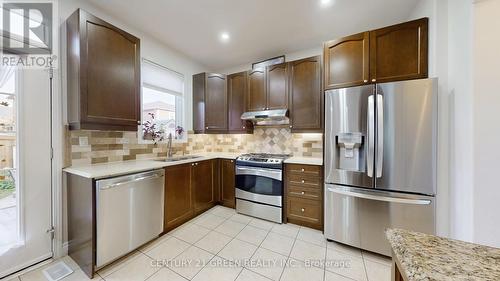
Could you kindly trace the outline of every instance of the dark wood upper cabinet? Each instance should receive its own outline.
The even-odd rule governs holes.
[[[262,69],[255,69],[248,72],[248,100],[247,107],[248,111],[256,111],[265,110],[267,106],[266,81],[266,71],[263,67]]]
[[[228,132],[238,133],[236,132],[242,133],[251,132],[252,126],[251,122],[241,120],[241,115],[246,111],[247,97],[247,78],[248,80],[247,72],[239,72],[227,76],[227,87],[228,109]]]
[[[195,133],[217,133],[227,131],[228,126],[226,80],[226,76],[221,74],[209,73],[200,73],[193,76],[193,129]]]
[[[372,82],[387,82],[392,81],[425,78],[428,76],[428,18],[424,18],[417,20],[408,22],[375,30],[370,32],[370,74]]]
[[[369,82],[369,31],[334,40],[324,43],[324,81],[325,89],[348,87]]]
[[[322,65],[321,60],[321,56],[317,56],[290,62],[289,64],[290,80],[290,123],[292,132],[322,132],[323,108],[323,96],[321,82],[321,71]]]
[[[192,188],[194,196],[194,210],[195,214],[201,213],[215,205],[216,201],[215,192],[214,176],[215,172],[215,160],[208,160],[206,161],[202,161],[191,164],[191,168],[192,172],[191,177]]]
[[[78,8],[67,20],[67,42],[68,120],[71,129],[119,130],[130,131],[136,131],[140,118],[140,40],[136,37]]]
[[[191,197],[192,197],[191,186],[191,164],[185,164],[181,165],[176,165],[165,168],[165,197],[164,230],[168,231],[174,228],[188,220],[193,216],[193,209]]]
[[[205,73],[200,73],[193,76],[193,131],[196,133],[205,133],[205,84],[206,80],[205,77]]]
[[[288,63],[282,63],[281,64],[273,65],[266,68],[267,103],[266,110],[279,109],[288,109]]]
[[[226,83],[226,75],[216,74],[211,73],[206,75],[205,111],[205,129],[218,131],[227,130],[227,106]]]
[[[377,83],[424,78],[428,78],[428,18],[424,18],[358,34],[326,42],[324,46],[324,88],[329,89],[357,86],[369,83]]]
[[[234,160],[226,159],[222,159],[221,162],[220,172],[221,174],[220,180],[221,190],[220,195],[221,193],[221,202],[225,207],[235,208],[235,165]]]

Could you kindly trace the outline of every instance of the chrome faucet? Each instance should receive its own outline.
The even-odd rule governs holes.
[[[167,144],[168,149],[167,154],[167,158],[172,158],[172,133],[169,133],[168,140],[168,146]]]

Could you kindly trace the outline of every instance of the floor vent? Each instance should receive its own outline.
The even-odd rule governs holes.
[[[60,261],[50,266],[43,270],[43,273],[47,280],[52,281],[56,281],[60,280],[69,275],[74,271],[62,261]]]

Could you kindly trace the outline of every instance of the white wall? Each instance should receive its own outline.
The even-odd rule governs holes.
[[[65,21],[77,8],[81,8],[123,29],[141,39],[141,56],[173,70],[182,73],[186,77],[185,91],[186,95],[185,102],[184,122],[186,129],[192,130],[192,75],[200,72],[207,71],[206,67],[190,59],[156,40],[147,34],[136,29],[133,25],[133,19],[129,22],[125,23],[114,18],[96,8],[91,4],[84,0],[65,0],[59,2],[59,15],[61,27],[61,70],[62,92],[64,97],[66,93],[66,86],[65,47],[66,43],[65,32]],[[62,103],[65,104],[65,98]],[[66,116],[65,110],[63,116]]]
[[[473,59],[474,81],[473,85],[474,123],[474,171],[475,175],[473,184],[474,190],[474,241],[500,248],[500,186],[499,182],[500,160],[500,152],[499,148],[500,140],[500,53],[498,49],[500,42],[497,34],[500,29],[500,0],[475,1],[473,15],[474,22]]]
[[[304,58],[320,55],[322,54],[322,46],[318,46],[318,47],[310,49],[303,50],[291,53],[284,54],[285,56],[285,60],[288,61],[292,61]],[[223,69],[218,70],[215,72],[225,74],[230,74],[248,70],[252,69],[251,68],[252,63],[259,61],[257,58],[255,61],[249,62],[244,64]],[[276,56],[280,55],[284,55],[282,54],[277,54]]]

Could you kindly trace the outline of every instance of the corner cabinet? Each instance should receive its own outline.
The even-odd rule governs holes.
[[[293,132],[322,132],[323,116],[323,98],[321,78],[322,65],[321,60],[321,56],[317,56],[290,62],[289,64],[290,96],[290,127]]]
[[[226,80],[226,76],[221,74],[211,73],[202,73],[193,75],[193,128],[195,133],[217,133],[227,131],[228,126],[227,105]]]
[[[324,84],[326,90],[330,89],[357,86],[365,84],[424,78],[428,78],[428,18],[420,19],[353,35],[324,43]]]
[[[67,60],[68,120],[70,129],[109,130],[136,131],[140,120],[140,39],[78,8],[67,20]]]

